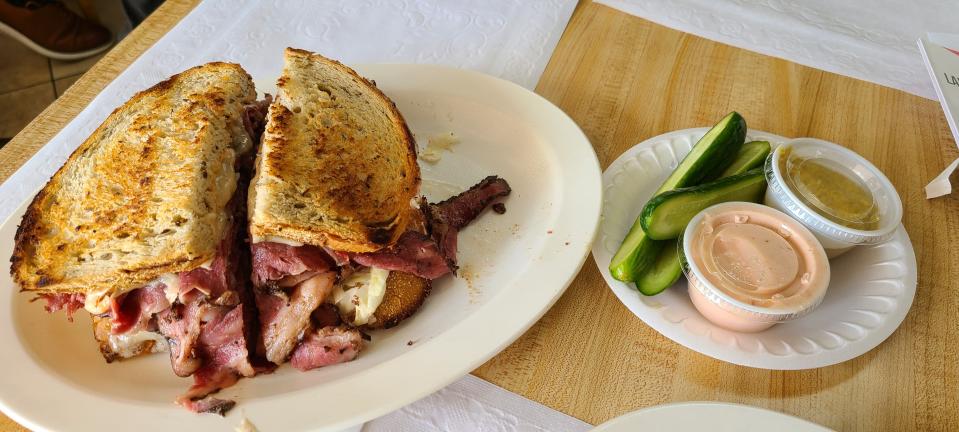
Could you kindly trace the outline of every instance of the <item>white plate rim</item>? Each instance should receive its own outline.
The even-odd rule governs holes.
[[[512,82],[473,71],[437,65],[409,64],[352,64],[358,72],[383,84],[380,78],[392,74],[462,81],[469,84],[451,90],[456,96],[475,97],[484,102],[516,106],[536,110],[530,114],[548,119],[552,128],[562,131],[568,139],[554,142],[557,158],[565,184],[554,230],[568,232],[568,236],[547,235],[543,248],[545,252],[538,262],[514,280],[512,285],[540,287],[536,289],[514,289],[507,296],[500,293],[468,317],[430,340],[419,342],[415,350],[323,387],[323,391],[339,395],[341,409],[322,423],[301,424],[300,429],[340,430],[386,414],[444,387],[487,361],[521,336],[556,302],[584,265],[597,231],[602,202],[601,171],[597,156],[588,138],[568,115],[544,98]],[[16,397],[0,387],[0,411],[32,430],[58,430],[68,423],[54,416],[42,416],[34,409],[17,404]],[[239,409],[244,405],[290,413],[292,403],[304,410],[302,401],[319,390],[310,389],[257,400],[241,400]],[[159,409],[115,401],[91,394],[88,399],[100,410],[140,410],[144,416],[160,416],[168,410],[183,410],[171,403],[168,408]],[[385,380],[396,380],[396,371],[402,371],[406,379],[401,393],[370,393],[355,390],[370,388]],[[0,365],[30,358],[30,354],[14,349],[0,351]],[[10,314],[6,314],[4,325],[0,325],[0,339],[15,341],[19,338],[12,329]],[[60,397],[84,398],[83,392],[64,384]],[[11,295],[0,295],[0,310],[11,310]],[[3,224],[16,223],[21,212],[16,212]],[[456,353],[457,363],[451,366],[449,353]],[[11,373],[15,368],[3,367],[0,376]],[[490,91],[489,95],[480,95],[479,88]],[[49,406],[39,409],[50,415]],[[423,80],[435,86],[437,80]]]
[[[668,322],[654,308],[643,305],[634,306],[628,297],[642,296],[627,284],[613,278],[607,268],[612,255],[603,246],[607,210],[608,188],[614,176],[626,162],[641,152],[657,144],[692,135],[702,136],[710,128],[701,127],[677,130],[654,136],[639,143],[624,152],[608,166],[603,175],[604,191],[604,208],[598,233],[592,249],[594,262],[609,288],[629,311],[659,333],[682,346],[715,359],[747,367],[776,370],[799,370],[823,367],[851,360],[875,348],[895,332],[908,314],[914,299],[917,283],[917,269],[915,251],[902,224],[890,242],[900,244],[904,253],[903,260],[907,262],[906,273],[902,278],[905,291],[903,301],[893,313],[887,314],[880,327],[872,330],[867,336],[845,344],[842,348],[822,351],[811,354],[796,353],[792,356],[772,355],[768,353],[738,353],[711,340],[707,343],[692,337],[683,325]],[[767,140],[775,147],[792,139],[771,133],[750,129],[746,140]],[[706,321],[707,325],[716,330],[729,332]],[[685,279],[681,278],[677,284],[685,284]]]
[[[663,415],[682,416],[689,418],[707,417],[703,422],[707,424],[710,420],[702,411],[706,410],[723,409],[736,411],[737,416],[742,418],[741,426],[746,426],[759,417],[771,421],[776,421],[778,426],[790,431],[803,431],[814,432],[829,431],[830,429],[796,416],[767,409],[748,405],[731,403],[706,401],[689,401],[664,404],[648,407],[627,413],[596,426],[591,432],[610,432],[640,430],[645,427],[656,426],[648,423],[650,417]],[[676,432],[681,432],[680,430],[670,429]]]

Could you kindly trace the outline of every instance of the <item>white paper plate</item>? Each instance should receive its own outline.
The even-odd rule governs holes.
[[[893,333],[905,317],[913,301],[917,280],[915,253],[902,226],[891,241],[877,246],[859,247],[831,261],[831,282],[822,305],[804,318],[777,325],[761,333],[738,333],[719,328],[703,318],[693,306],[688,296],[685,278],[658,296],[644,297],[631,285],[616,280],[609,274],[608,265],[628,230],[646,202],[708,128],[697,128],[672,132],[649,139],[628,150],[609,166],[603,176],[604,193],[603,214],[599,232],[592,251],[596,263],[611,289],[626,307],[651,327],[679,344],[716,359],[750,367],[785,370],[816,368],[846,361],[871,350]],[[789,139],[758,131],[750,131],[748,140],[768,140],[775,146]]]
[[[0,406],[8,416],[34,430],[104,431],[117,429],[145,431],[231,431],[245,416],[262,431],[337,430],[383,415],[438,390],[482,364],[524,333],[557,300],[582,266],[596,233],[601,203],[601,180],[598,160],[588,140],[572,120],[549,102],[517,85],[474,72],[424,65],[374,65],[357,67],[395,101],[422,146],[432,134],[454,132],[462,141],[436,165],[423,164],[424,190],[434,200],[461,191],[488,175],[497,174],[508,180],[513,189],[504,215],[487,212],[459,235],[460,278],[447,277],[434,283],[433,293],[419,313],[396,328],[372,333],[372,342],[356,361],[303,373],[286,366],[271,374],[243,380],[221,394],[239,402],[226,418],[192,414],[171,402],[193,382],[173,376],[166,354],[109,365],[103,361],[92,338],[89,318],[78,312],[75,324],[67,323],[62,313],[51,317],[27,294],[18,294],[5,270],[0,277],[5,290],[0,299]],[[0,254],[7,263],[23,207],[0,230]]]
[[[704,431],[717,432],[822,432],[831,430],[799,418],[777,412],[744,405],[712,402],[685,402],[655,406],[629,413],[611,420],[594,428],[592,432],[633,432],[637,431],[652,432],[664,431],[673,432],[700,432]]]

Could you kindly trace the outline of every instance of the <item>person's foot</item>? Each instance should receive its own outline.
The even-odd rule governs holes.
[[[112,36],[109,30],[74,13],[57,0],[22,0],[14,2],[10,0],[0,0],[0,32],[8,34],[34,51],[51,58],[62,60],[77,60],[97,54],[107,49],[112,42]]]

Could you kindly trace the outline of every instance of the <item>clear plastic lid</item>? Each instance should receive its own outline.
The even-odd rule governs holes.
[[[722,309],[752,321],[765,322],[779,322],[801,317],[817,307],[824,297],[829,278],[829,264],[824,251],[811,232],[781,212],[755,203],[732,202],[715,205],[701,212],[691,220],[678,244],[683,271],[690,283],[690,289],[696,289],[709,301]]]
[[[861,156],[843,147],[825,141],[808,138],[800,138],[789,142],[779,147],[768,157],[765,168],[769,191],[789,214],[816,232],[826,237],[852,244],[873,244],[885,241],[892,237],[901,220],[902,206],[898,193],[886,177],[874,166]]]

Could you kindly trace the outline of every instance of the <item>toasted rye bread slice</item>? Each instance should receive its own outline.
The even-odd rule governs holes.
[[[140,287],[164,273],[190,270],[212,259],[232,217],[225,209],[236,189],[237,177],[233,164],[238,154],[252,149],[252,141],[243,125],[244,105],[254,102],[256,95],[251,77],[237,64],[211,63],[190,69],[137,94],[117,109],[78,148],[31,202],[16,233],[11,272],[21,289],[46,293],[92,292],[114,295]]]
[[[408,273],[393,271],[388,275],[385,294],[382,301],[373,314],[374,320],[364,327],[371,329],[391,328],[397,325],[403,320],[413,315],[421,306],[430,293],[431,289],[431,281]]]
[[[347,252],[371,252],[393,244],[407,226],[411,199],[418,193],[420,180],[413,138],[403,118],[394,105],[374,84],[338,62],[306,51],[288,48],[285,53],[284,71],[278,82],[278,95],[270,107],[261,150],[256,163],[256,172],[249,195],[250,231],[254,238],[278,237]]]

